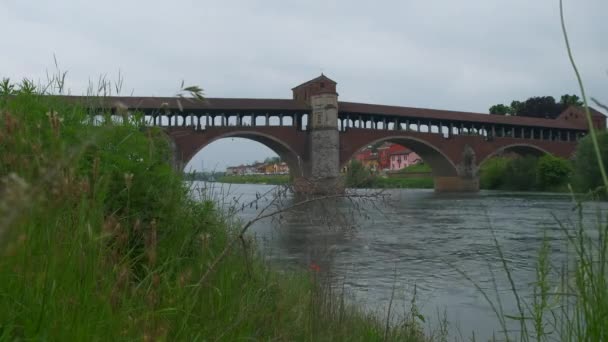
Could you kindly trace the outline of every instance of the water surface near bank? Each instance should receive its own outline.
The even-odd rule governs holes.
[[[415,284],[418,305],[427,322],[436,325],[438,315],[446,313],[451,333],[468,337],[474,329],[476,337],[486,338],[499,329],[498,321],[483,295],[459,272],[464,272],[494,299],[499,293],[505,313],[516,314],[516,305],[493,238],[494,233],[507,260],[520,295],[531,296],[538,251],[545,233],[551,244],[552,263],[559,266],[566,258],[565,237],[557,221],[571,228],[579,221],[570,196],[563,194],[485,191],[475,194],[436,194],[431,190],[385,190],[386,198],[363,201],[344,199],[325,201],[282,213],[274,218],[261,221],[253,225],[250,233],[258,239],[261,253],[278,267],[307,269],[312,264],[319,265],[322,271],[330,271],[337,287],[343,287],[353,296],[353,300],[370,310],[384,313],[395,286],[396,309],[402,312],[408,311]],[[237,202],[239,218],[246,220],[253,218],[269,202],[263,199],[250,207],[246,204],[274,188],[266,185],[241,185],[198,182],[197,186],[210,187],[212,193],[227,207]],[[597,221],[598,211],[608,212],[608,202],[584,204],[585,220],[590,227]],[[295,200],[290,194],[279,202],[286,206]],[[359,189],[358,195],[371,192]]]

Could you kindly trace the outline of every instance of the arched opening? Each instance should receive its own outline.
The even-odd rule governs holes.
[[[206,141],[198,147],[192,158],[184,165],[184,171],[189,174],[194,174],[196,179],[203,180],[211,179],[222,182],[222,176],[255,176],[257,177],[223,178],[232,182],[254,182],[270,184],[281,184],[302,176],[302,162],[299,155],[286,144],[271,136],[256,132],[231,132]]]
[[[528,144],[514,144],[501,147],[487,156],[479,163],[480,167],[488,161],[493,158],[502,157],[508,157],[512,158],[521,157],[531,156],[537,158],[550,153],[540,147]]]
[[[294,121],[292,116],[287,115],[282,117],[282,126],[292,126],[294,125]]]
[[[308,119],[309,115],[307,114],[303,114],[301,117],[300,125],[303,131],[306,131],[308,128]]]
[[[357,182],[362,174],[377,183],[372,185],[370,181],[364,182],[363,187],[370,186],[393,188],[433,188],[435,177],[454,177],[458,176],[456,167],[452,161],[437,148],[425,141],[416,138],[399,136],[385,138],[371,142],[360,148],[349,157],[342,161],[342,170],[345,177],[347,186],[358,187]]]

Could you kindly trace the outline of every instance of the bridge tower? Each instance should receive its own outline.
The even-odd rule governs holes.
[[[305,168],[305,178],[301,187],[304,192],[310,192],[318,194],[326,194],[340,192],[344,189],[343,183],[340,177],[340,140],[338,128],[338,94],[336,90],[337,83],[323,75],[302,84],[292,89],[294,100],[306,103],[311,108],[307,126],[308,136],[308,162]]]

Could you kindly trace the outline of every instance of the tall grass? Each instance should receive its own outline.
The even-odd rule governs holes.
[[[514,314],[495,310],[497,316],[501,323],[505,340],[520,341],[608,341],[608,213],[596,208],[595,228],[591,229],[583,223],[584,207],[591,205],[582,201],[599,194],[594,188],[590,195],[577,198],[570,187],[575,211],[578,219],[575,223],[567,224],[556,219],[556,223],[565,237],[568,259],[562,264],[552,263],[550,250],[559,246],[551,246],[546,236],[541,245],[536,262],[536,278],[533,284],[533,295],[529,298],[521,298],[511,279],[508,263],[502,254],[499,242],[494,240],[502,260],[504,273],[511,283],[514,297],[517,301],[518,312]],[[560,17],[568,56],[577,78],[586,111],[591,141],[594,147],[595,157],[602,183],[601,191],[608,193],[608,180],[599,145],[596,131],[593,126],[582,79],[579,73],[570,48],[563,12],[562,0],[560,0]],[[505,318],[520,323],[520,329],[516,332],[508,332]],[[482,292],[493,308],[497,307],[489,298],[488,293]]]

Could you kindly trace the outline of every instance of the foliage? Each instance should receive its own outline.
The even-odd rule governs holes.
[[[523,102],[515,100],[508,106],[503,104],[492,105],[489,110],[490,114],[505,115],[522,116],[553,119],[560,115],[566,108],[572,105],[578,106],[582,106],[582,102],[577,95],[572,95],[566,94],[561,96],[560,102],[556,102],[555,98],[551,96],[538,96],[529,98]]]
[[[537,181],[538,186],[542,189],[551,189],[563,185],[565,180],[568,180],[572,172],[572,164],[567,160],[549,155],[545,155],[540,158],[539,159],[536,167]]]
[[[484,189],[502,189],[506,178],[506,169],[510,162],[510,159],[503,157],[496,157],[490,159],[483,164],[480,171],[480,187]]]
[[[17,91],[14,84],[12,84],[9,78],[3,78],[1,82],[0,83],[0,96],[15,95]]]
[[[397,173],[430,173],[432,170],[430,166],[428,164],[424,163],[418,163],[411,165],[402,169],[397,171]]]
[[[511,111],[511,108],[502,104],[498,104],[491,107],[490,106],[489,112],[490,114],[499,115],[509,115]]]
[[[249,184],[264,184],[279,185],[288,184],[290,181],[290,175],[223,175],[218,177],[215,181],[223,183]]]
[[[505,172],[507,176],[504,181],[504,184],[507,189],[514,190],[522,190],[529,191],[537,189],[536,176],[536,167],[538,159],[532,156],[522,156],[524,157],[514,158],[507,166]]]
[[[480,187],[486,189],[493,189],[527,191],[537,190],[546,191],[566,191],[565,185],[569,182],[572,171],[572,167],[570,161],[549,155],[545,155],[539,158],[532,156],[527,156],[511,158],[503,157],[495,157],[488,160],[481,166],[480,175]]]
[[[534,117],[543,118],[556,118],[563,110],[561,106],[556,103],[555,99],[551,96],[540,96],[536,97],[532,97],[526,100],[523,106],[515,115],[520,116]]]
[[[360,162],[356,160],[352,160],[349,164],[345,176],[345,186],[351,188],[434,188],[433,177],[386,177],[373,173]],[[404,169],[399,172],[400,173],[430,172],[430,167],[424,164],[416,164]]]
[[[575,155],[576,163],[575,161],[574,175],[575,185],[577,190],[585,192],[586,191],[595,190],[602,186],[603,186],[601,174],[592,140],[590,136],[587,136],[579,141]],[[602,132],[598,132],[597,138],[604,165],[608,165],[608,134],[607,130]]]
[[[519,113],[523,112],[525,104],[526,103],[517,100],[513,100],[510,105],[510,113],[508,114],[516,116]]]
[[[583,101],[576,95],[572,95],[567,94],[563,95],[562,95],[560,99],[560,103],[562,107],[566,108],[569,106],[578,106],[580,107],[584,105]]]
[[[281,161],[280,157],[276,156],[272,157],[269,157],[265,159],[264,158],[264,163],[269,164],[277,164],[281,162]]]
[[[352,160],[348,165],[345,177],[345,183],[346,187],[353,188],[367,188],[372,186],[372,180],[373,176],[370,170],[365,167],[362,163],[356,160]]]

